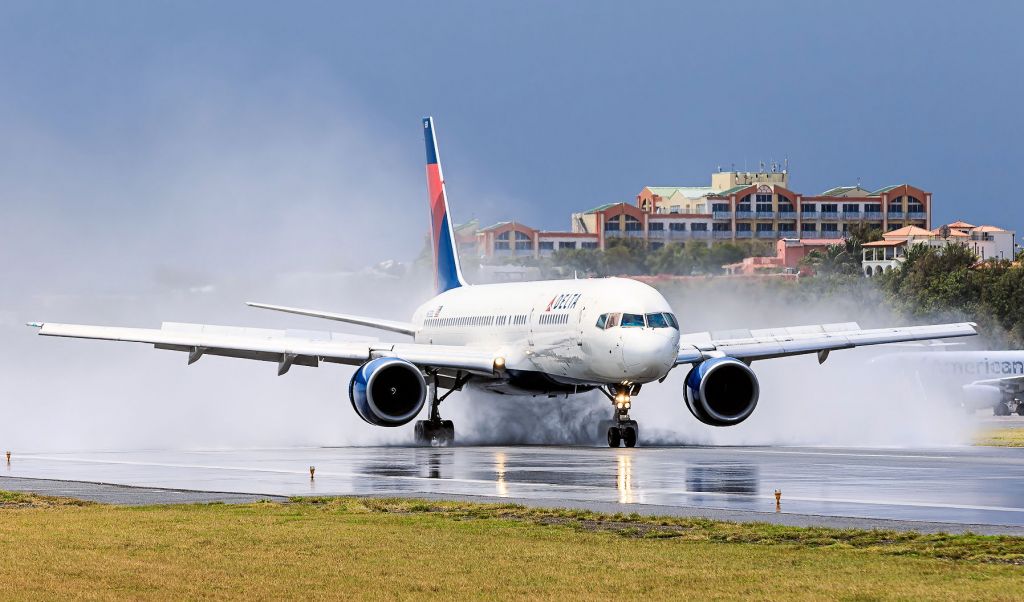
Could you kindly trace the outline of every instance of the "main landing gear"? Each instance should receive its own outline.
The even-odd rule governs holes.
[[[606,436],[609,447],[618,447],[622,444],[630,448],[636,445],[638,438],[638,423],[629,417],[629,410],[631,406],[631,397],[640,392],[640,385],[618,385],[614,387],[602,388],[601,390],[612,403],[615,413],[613,419],[600,421],[598,437]]]
[[[1024,416],[1024,402],[1015,398],[1011,398],[997,403],[993,408],[993,414],[996,416],[1008,416],[1016,412],[1019,416]]]
[[[415,440],[418,445],[443,446],[453,445],[455,437],[454,426],[452,420],[442,420],[439,413],[439,405],[453,392],[462,388],[470,378],[469,374],[457,376],[451,388],[443,395],[438,398],[439,380],[437,372],[433,372],[433,384],[431,388],[431,402],[428,419],[417,421],[415,425]]]

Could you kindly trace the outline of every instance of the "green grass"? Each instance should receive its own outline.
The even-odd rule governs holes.
[[[1024,447],[1024,428],[998,428],[985,431],[978,436],[975,442],[976,445],[986,446],[1007,447]]]
[[[705,520],[598,514],[580,511],[528,509],[520,506],[375,499],[302,499],[283,504],[161,506],[127,508],[0,493],[0,599],[78,598],[123,599],[235,598],[402,599],[814,599],[1019,599],[1024,591],[1024,538],[779,527],[761,524],[743,525]]]

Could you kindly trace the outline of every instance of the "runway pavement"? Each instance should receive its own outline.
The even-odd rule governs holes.
[[[960,448],[934,450],[734,447],[639,448],[629,449],[542,447],[457,447],[449,448],[371,447],[204,451],[125,451],[66,453],[15,453],[10,466],[0,467],[0,487],[129,504],[204,501],[248,501],[264,496],[365,495],[508,501],[531,505],[587,508],[601,511],[694,516],[787,524],[937,531],[1024,534],[1024,449]],[[774,490],[782,490],[781,511],[776,513]],[[309,466],[316,466],[315,479],[310,479]]]

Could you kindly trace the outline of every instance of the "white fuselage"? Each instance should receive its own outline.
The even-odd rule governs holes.
[[[538,374],[558,384],[569,386],[585,386],[644,383],[663,378],[673,366],[678,355],[679,331],[673,315],[670,328],[656,323],[656,317],[638,326],[598,327],[601,315],[658,316],[672,311],[664,297],[650,286],[630,279],[604,278],[465,286],[444,292],[418,308],[413,317],[417,330],[414,338],[417,343],[464,346],[493,349],[505,359],[507,371],[512,377]]]

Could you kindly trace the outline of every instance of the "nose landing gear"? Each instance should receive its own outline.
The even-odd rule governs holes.
[[[613,419],[600,421],[598,437],[606,436],[609,447],[618,447],[623,444],[627,447],[633,447],[637,444],[639,430],[638,423],[630,418],[629,413],[632,396],[638,393],[641,385],[617,385],[615,388],[600,389],[612,403],[615,412]]]

